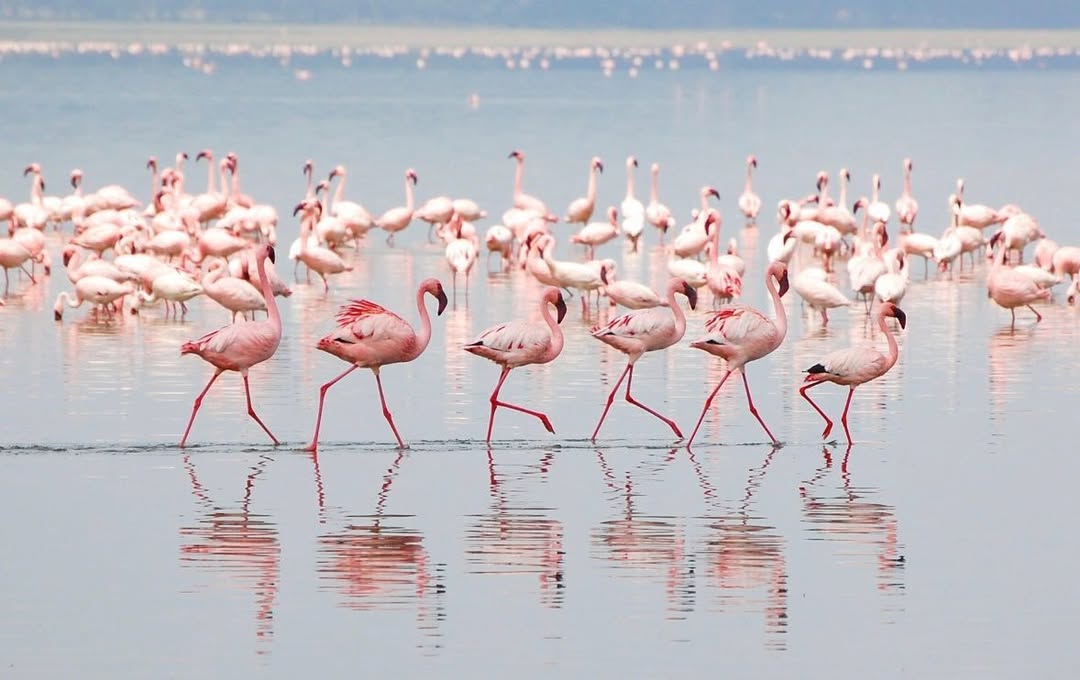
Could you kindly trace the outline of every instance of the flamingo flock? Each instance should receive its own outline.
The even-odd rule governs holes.
[[[585,195],[570,202],[563,218],[568,234],[543,199],[525,192],[525,152],[513,150],[514,172],[509,207],[482,237],[489,257],[498,254],[502,270],[519,270],[541,285],[534,317],[512,319],[482,331],[461,348],[501,367],[490,401],[486,441],[490,444],[499,407],[535,417],[552,434],[556,429],[546,413],[502,400],[499,395],[512,369],[555,362],[563,351],[567,298],[578,295],[586,319],[603,299],[628,311],[591,327],[590,336],[627,356],[627,363],[607,398],[591,437],[595,441],[624,381],[626,401],[663,422],[679,440],[684,434],[672,419],[635,399],[631,393],[635,363],[647,353],[665,350],[681,342],[691,321],[700,322],[702,335],[688,344],[724,362],[723,376],[708,394],[686,446],[692,445],[719,390],[733,373],[741,374],[749,410],[774,446],[780,442],[755,408],[745,366],[772,353],[785,341],[789,319],[783,298],[791,287],[824,327],[832,310],[866,315],[888,344],[886,355],[872,342],[826,354],[807,369],[799,393],[826,422],[822,438],[829,438],[833,423],[806,392],[826,381],[849,387],[841,422],[850,443],[848,416],[855,387],[884,376],[900,359],[895,324],[903,333],[909,319],[899,305],[911,291],[911,258],[923,258],[925,280],[933,260],[941,280],[953,280],[985,250],[987,296],[1008,312],[1014,328],[1018,308],[1043,318],[1035,306],[1052,301],[1054,286],[1067,282],[1070,305],[1080,291],[1080,246],[1061,246],[1047,238],[1036,219],[1013,203],[997,208],[966,202],[963,178],[946,201],[950,224],[939,237],[915,230],[921,207],[913,192],[911,159],[903,159],[903,191],[892,207],[883,197],[881,174],[871,175],[869,192],[846,207],[851,172],[840,169],[838,201],[829,194],[829,172],[817,173],[814,193],[777,202],[777,233],[769,240],[764,280],[773,314],[739,303],[747,270],[734,237],[722,249],[722,193],[707,184],[697,192],[699,203],[684,228],[659,196],[660,163],[652,162],[648,204],[636,197],[637,157],[627,155],[624,199],[597,212],[598,184],[606,166],[597,155],[588,160]],[[6,298],[12,286],[10,271],[36,285],[51,272],[49,227],[59,232],[61,262],[74,289],[60,293],[52,311],[60,322],[66,309],[90,303],[92,319],[113,324],[162,302],[165,316],[185,320],[188,300],[204,295],[228,313],[231,323],[180,346],[180,354],[194,354],[214,367],[210,380],[196,398],[179,446],[185,446],[206,394],[224,371],[235,371],[243,378],[248,414],[276,445],[279,441],[253,409],[248,371],[272,358],[282,340],[282,318],[275,299],[293,293],[274,270],[279,215],[271,203],[259,203],[241,190],[238,155],[230,152],[216,162],[213,151],[205,148],[194,157],[207,166],[206,191],[189,194],[184,167],[190,156],[180,152],[168,168],[149,158],[152,191],[146,208],[118,184],[84,193],[82,170],[69,173],[72,194],[47,196],[42,167],[31,162],[22,173],[31,179],[28,202],[0,201],[0,218],[10,221],[9,237],[0,239]],[[489,214],[469,198],[437,196],[416,205],[417,170],[404,170],[405,204],[376,215],[345,195],[347,168],[338,164],[318,183],[310,160],[300,167],[307,187],[293,211],[301,233],[289,249],[296,285],[308,285],[313,272],[327,295],[334,276],[354,270],[371,229],[382,229],[390,248],[416,218],[429,224],[428,239],[442,240],[455,307],[460,286],[467,306],[469,282],[481,249],[477,223]],[[310,451],[317,449],[327,390],[357,368],[373,370],[383,414],[400,448],[406,446],[387,405],[379,369],[419,358],[432,338],[432,321],[424,299],[433,297],[440,317],[451,301],[438,278],[428,278],[415,292],[420,328],[367,298],[348,301],[335,315],[336,326],[314,348],[344,360],[350,367],[321,387]],[[662,295],[648,285],[619,276],[615,259],[598,257],[599,250],[620,239],[629,254],[640,251],[648,224],[654,228],[670,279]],[[758,230],[762,203],[752,184],[759,159],[750,154],[737,207],[746,233]],[[585,249],[572,259],[556,259],[559,240]],[[702,288],[711,296],[712,310],[695,315]],[[890,239],[889,221],[899,222],[898,237]],[[1029,245],[1034,259],[1023,263]],[[676,296],[686,297],[687,313]]]

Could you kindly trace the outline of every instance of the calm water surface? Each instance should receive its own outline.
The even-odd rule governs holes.
[[[723,389],[692,454],[672,440],[662,424],[617,401],[596,447],[586,441],[625,359],[585,332],[612,311],[584,313],[572,299],[563,354],[553,365],[513,372],[503,395],[551,414],[556,437],[521,415],[500,411],[490,452],[481,442],[498,368],[460,349],[476,332],[496,322],[530,314],[540,288],[523,274],[474,272],[469,294],[435,321],[432,344],[418,361],[383,371],[389,403],[410,450],[395,450],[369,372],[357,372],[329,392],[320,455],[300,452],[313,427],[318,387],[345,367],[312,347],[344,299],[368,297],[415,320],[414,287],[426,276],[450,277],[443,255],[416,223],[391,249],[374,232],[324,297],[320,286],[299,285],[282,306],[286,335],[275,359],[251,371],[255,406],[284,444],[274,450],[244,411],[240,380],[229,373],[209,396],[186,451],[175,448],[194,397],[211,374],[204,361],[179,355],[179,344],[227,322],[227,313],[199,299],[183,321],[164,320],[160,308],[119,323],[100,323],[79,308],[55,324],[50,307],[67,282],[53,235],[54,274],[36,287],[16,276],[0,318],[0,368],[7,387],[0,439],[2,677],[189,677],[420,674],[624,676],[784,675],[804,677],[1073,677],[1080,662],[1073,640],[1080,600],[1071,584],[1079,551],[1068,527],[1078,511],[1072,418],[1080,407],[1077,312],[1058,295],[1037,328],[1023,311],[1016,330],[985,295],[985,265],[952,281],[916,277],[902,305],[910,318],[897,366],[885,378],[858,390],[852,408],[853,446],[820,443],[821,420],[794,391],[803,371],[824,353],[871,336],[861,311],[840,312],[824,330],[793,294],[784,299],[792,323],[784,346],[748,370],[760,411],[785,446],[768,446],[736,383]],[[312,157],[321,176],[339,161],[350,169],[346,195],[378,211],[403,203],[401,173],[415,166],[420,200],[435,194],[469,195],[496,217],[510,204],[513,147],[527,151],[525,187],[559,211],[584,192],[588,159],[595,153],[607,161],[597,208],[622,200],[626,154],[639,156],[638,193],[647,192],[648,164],[661,162],[661,195],[685,223],[702,184],[718,186],[726,220],[722,237],[736,237],[748,264],[743,301],[768,308],[762,274],[777,199],[809,193],[817,170],[852,170],[851,204],[879,171],[890,203],[900,191],[902,157],[913,157],[921,228],[938,235],[947,223],[946,196],[963,175],[971,202],[1023,205],[1060,244],[1080,241],[1071,199],[1080,170],[1080,75],[1069,72],[828,73],[803,70],[651,73],[634,80],[581,70],[511,73],[482,67],[417,71],[401,65],[347,69],[322,61],[306,83],[276,65],[225,60],[210,78],[165,61],[11,61],[0,67],[6,138],[0,194],[25,201],[24,164],[41,161],[50,193],[64,193],[67,171],[82,167],[89,188],[118,181],[146,199],[145,159],[208,147],[239,152],[244,190],[281,213],[278,270],[291,277],[284,253],[299,231],[290,209],[303,195],[302,161]],[[641,360],[634,381],[637,396],[690,428],[723,367],[684,344]],[[663,285],[667,260],[651,230],[641,254],[605,245],[623,275]],[[760,233],[743,230],[733,209],[747,152],[759,156],[758,190],[765,202]],[[825,410],[838,417],[846,391],[824,386],[816,393]],[[205,167],[188,163],[188,186],[200,188]],[[701,310],[690,317],[688,339],[700,333]],[[581,257],[563,242],[560,257]]]

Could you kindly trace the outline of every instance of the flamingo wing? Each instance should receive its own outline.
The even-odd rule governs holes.
[[[772,333],[775,329],[773,322],[757,310],[747,305],[737,304],[725,306],[710,315],[705,322],[705,328],[708,334],[721,337],[729,343],[739,345],[748,340],[757,338],[766,332]]]
[[[671,313],[663,308],[649,308],[629,312],[613,319],[605,325],[594,327],[591,331],[592,337],[598,337],[610,335],[626,338],[637,339],[654,333],[673,321]]]
[[[546,326],[521,321],[502,324],[490,328],[484,331],[465,347],[482,346],[495,351],[506,353],[516,351],[528,350],[542,347],[550,343],[550,333]]]
[[[808,368],[806,372],[812,376],[822,374],[843,380],[850,380],[854,382],[860,382],[882,374],[887,364],[887,359],[875,348],[868,345],[847,348],[829,353],[818,363]]]

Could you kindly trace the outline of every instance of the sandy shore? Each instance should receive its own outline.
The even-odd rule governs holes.
[[[493,28],[435,28],[390,26],[166,23],[45,22],[0,21],[0,41],[63,43],[95,42],[160,44],[169,47],[196,44],[211,46],[238,45],[304,45],[323,49],[346,46],[361,48],[391,46],[415,48],[432,47],[631,47],[642,48],[701,45],[744,49],[764,43],[774,48],[882,48],[993,49],[1027,47],[1080,48],[1080,30],[928,31],[902,30],[773,30],[689,31],[577,30],[567,31]]]

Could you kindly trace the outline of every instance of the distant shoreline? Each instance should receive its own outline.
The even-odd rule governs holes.
[[[550,30],[507,28],[378,26],[351,24],[290,25],[252,23],[238,24],[182,23],[0,21],[0,42],[25,44],[36,43],[71,44],[85,43],[152,44],[171,48],[195,44],[213,47],[232,45],[268,46],[273,45],[308,46],[318,49],[395,47],[412,49],[435,48],[593,47],[614,48],[658,48],[706,46],[717,49],[752,49],[763,43],[775,49],[843,49],[848,48],[945,49],[1080,48],[1080,30],[883,30],[869,29],[839,30],[808,30],[750,29],[685,31],[597,30]]]

